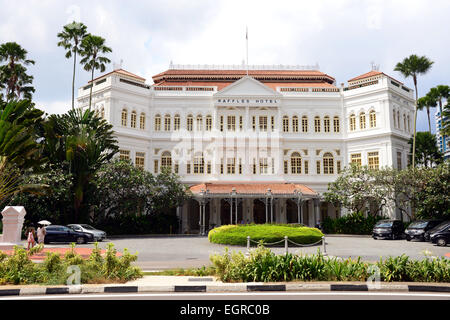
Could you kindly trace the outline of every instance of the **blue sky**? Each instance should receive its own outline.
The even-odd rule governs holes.
[[[412,89],[413,82],[393,70],[397,62],[413,53],[426,56],[435,62],[432,68],[426,75],[419,77],[419,96],[424,95],[430,88],[440,84],[449,84],[450,62],[449,24],[450,0],[369,0],[365,1],[347,0],[285,1],[261,0],[255,1],[235,0],[213,1],[186,0],[144,1],[98,1],[24,0],[18,1],[0,0],[0,42],[16,41],[29,51],[29,58],[36,61],[36,65],[30,68],[36,90],[34,97],[39,107],[49,113],[62,113],[70,109],[72,63],[64,57],[64,50],[58,47],[56,34],[62,30],[62,26],[75,19],[86,24],[89,32],[104,37],[108,46],[114,50],[109,59],[118,64],[123,59],[123,68],[146,78],[148,84],[152,83],[151,76],[167,69],[170,62],[182,64],[241,64],[245,57],[245,30],[248,25],[249,41],[249,64],[289,64],[312,65],[318,62],[321,71],[333,76],[338,84],[363,73],[370,71],[372,62],[380,66],[380,70],[403,82]],[[85,85],[90,75],[80,66],[77,70],[76,88]],[[420,112],[418,119],[418,131],[428,130],[426,112]],[[107,70],[112,70],[112,63]]]

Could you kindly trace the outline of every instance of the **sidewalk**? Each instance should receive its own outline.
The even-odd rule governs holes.
[[[78,294],[121,293],[180,292],[259,292],[275,291],[280,292],[287,291],[291,292],[318,291],[324,292],[335,291],[366,291],[389,292],[435,292],[450,293],[450,283],[413,283],[409,282],[383,283],[377,285],[369,285],[365,282],[288,282],[266,283],[259,282],[245,283],[224,283],[212,277],[170,276],[144,276],[143,278],[123,284],[94,284],[63,286],[47,286],[33,285],[15,286],[11,285],[5,286],[0,286],[0,296],[46,295],[47,294]]]

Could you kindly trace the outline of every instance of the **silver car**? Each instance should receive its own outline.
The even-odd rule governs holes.
[[[102,241],[107,238],[106,237],[106,232],[96,229],[93,227],[89,225],[85,224],[69,224],[68,227],[76,231],[89,233],[93,235],[94,239],[94,241]]]

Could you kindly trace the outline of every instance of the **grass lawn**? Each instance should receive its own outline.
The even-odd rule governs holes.
[[[247,225],[227,225],[216,228],[210,231],[208,235],[209,242],[220,244],[237,245],[247,245],[247,236],[250,236],[251,240],[256,241],[262,240],[265,243],[271,243],[283,240],[286,235],[291,241],[301,244],[309,244],[317,242],[322,238],[323,234],[321,231],[316,228],[311,228],[300,225],[276,224],[251,224]],[[282,247],[285,244],[281,243]]]

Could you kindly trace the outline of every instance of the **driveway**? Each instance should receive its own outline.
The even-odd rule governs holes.
[[[138,252],[138,259],[136,264],[145,270],[157,270],[177,268],[186,268],[199,267],[210,264],[209,256],[216,253],[220,254],[224,253],[227,246],[230,250],[246,252],[246,247],[240,246],[228,246],[209,243],[207,237],[199,237],[173,236],[171,237],[150,237],[118,238],[110,239],[99,243],[99,248],[106,249],[108,242],[114,243],[116,249],[121,252],[126,248],[132,253]],[[450,258],[450,246],[444,247],[439,247],[428,242],[421,242],[401,240],[375,240],[370,237],[358,236],[326,236],[326,250],[329,256],[334,256],[344,258],[355,258],[359,256],[365,261],[379,261],[380,257],[398,256],[404,254],[413,259],[425,259],[424,250],[430,251],[433,256],[437,256]],[[322,245],[302,248],[291,246],[288,252],[295,253],[312,254],[324,249]],[[271,249],[276,253],[283,254],[285,249],[281,247]],[[68,246],[68,244],[52,244],[45,247],[57,247]],[[86,244],[77,246],[93,248],[93,244]]]

